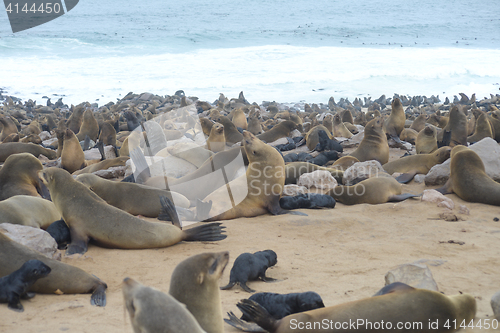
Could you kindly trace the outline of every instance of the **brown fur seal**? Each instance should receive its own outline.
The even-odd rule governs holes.
[[[226,186],[221,187],[207,196],[203,201],[207,202],[212,201],[213,203],[208,221],[232,219],[240,217],[251,217],[261,215],[269,212],[273,214],[280,214],[282,210],[279,205],[279,198],[281,197],[285,180],[284,166],[284,161],[280,153],[274,148],[264,143],[248,131],[244,131],[244,137],[243,144],[249,163],[245,176],[237,178],[228,184],[232,191],[233,198],[228,198],[228,191]],[[240,202],[235,205],[235,201]]]
[[[0,200],[4,200],[16,195],[21,195],[38,196],[41,192],[41,187],[39,182],[38,173],[43,167],[40,161],[32,155],[27,153],[23,153],[9,156],[0,170]]]
[[[447,145],[451,147],[458,145],[467,145],[467,119],[461,107],[455,105],[450,109],[449,116],[449,120],[446,126],[438,134],[438,143],[441,142],[441,145]],[[447,133],[451,136],[448,140],[446,133]]]
[[[427,154],[433,152],[438,149],[437,140],[437,128],[431,125],[427,125],[423,130],[418,133],[416,141],[416,154]]]
[[[222,124],[224,128],[224,133],[225,139],[227,143],[232,145],[232,144],[240,142],[243,138],[242,134],[238,131],[235,125],[225,116],[221,116],[216,119],[216,121]]]
[[[8,223],[28,226],[45,229],[49,227],[49,225],[61,218],[61,215],[51,201],[38,197],[26,195],[16,195],[0,202],[0,213],[2,223]]]
[[[263,132],[261,122],[258,117],[259,116],[250,116],[248,120],[248,131],[255,135],[258,135],[262,133]]]
[[[457,146],[452,149],[451,155],[450,172],[450,177],[446,184],[441,188],[436,190],[444,194],[449,193],[454,193],[462,199],[469,202],[476,202],[500,206],[500,184],[491,179],[486,173],[484,165],[480,157],[475,152],[464,146]]]
[[[468,142],[474,143],[479,141],[486,137],[489,137],[494,138],[495,136],[493,130],[494,130],[491,125],[487,115],[485,112],[480,111],[480,115],[477,119],[474,133],[471,137],[470,135],[467,139],[467,143]]]
[[[107,122],[103,122],[101,126],[101,131],[99,135],[99,142],[103,142],[104,146],[106,146],[110,145],[116,147],[116,131],[114,127],[109,123]]]
[[[401,102],[399,98],[394,98],[391,104],[392,109],[389,118],[386,119],[384,123],[384,130],[389,137],[395,138],[399,138],[399,136],[404,127],[406,119],[405,113]]]
[[[356,158],[352,156],[344,156],[340,158],[331,165],[331,168],[337,168],[344,171],[348,169],[351,166],[360,161]]]
[[[407,156],[398,159],[387,163],[382,166],[387,173],[391,174],[398,172],[404,174],[397,178],[399,182],[405,183],[411,180],[417,174],[427,174],[434,165],[443,163],[445,161],[450,157],[451,147],[445,146],[432,153],[428,154],[419,154]]]
[[[207,144],[207,149],[208,149],[215,153],[225,150],[226,145],[224,133],[224,129],[223,125],[217,122],[218,123],[213,124],[210,134],[210,135],[206,142]]]
[[[20,137],[18,133],[11,133],[1,142],[3,143],[14,142],[18,142],[20,141]]]
[[[390,176],[386,177],[373,177],[362,181],[352,186],[339,185],[332,189],[327,193],[337,201],[347,205],[360,204],[366,203],[371,204],[379,204],[391,201],[402,201],[408,198],[417,196],[408,193],[402,194],[402,185],[397,180]]]
[[[12,120],[10,117],[0,117],[0,122],[3,126],[2,130],[0,134],[0,141],[2,141],[6,139],[9,135],[18,133],[18,130],[16,125]]]
[[[417,133],[424,129],[428,116],[425,114],[420,114],[412,123],[410,127],[410,129],[412,129],[416,131]]]
[[[18,141],[25,143],[28,143],[41,144],[42,142],[41,138],[36,134],[31,134],[25,137]]]
[[[493,129],[495,133],[495,137],[494,139],[498,142],[500,142],[500,111],[496,110],[491,113],[491,117],[489,117],[490,122]]]
[[[86,167],[92,164],[99,162],[101,160],[94,160],[86,161],[84,153],[79,141],[74,133],[68,128],[64,133],[63,148],[61,152],[61,167],[71,173]]]
[[[178,264],[174,270],[171,277],[169,293],[180,302],[186,305],[187,309],[192,313],[202,328],[208,333],[224,333],[224,326],[219,287],[219,281],[228,262],[230,254],[226,251],[217,253],[204,253],[192,256]]]
[[[34,259],[40,260],[51,268],[51,272],[46,278],[40,279],[30,288],[30,291],[47,294],[61,293],[70,294],[79,294],[92,293],[91,300],[91,305],[102,306],[106,306],[106,297],[105,293],[107,285],[95,276],[87,273],[79,268],[48,258],[42,254],[16,242],[12,241],[9,237],[0,232],[0,276],[9,274],[20,268],[23,263],[29,260]]]
[[[353,134],[348,130],[342,121],[339,114],[336,114],[333,119],[333,130],[332,132],[334,137],[340,137],[351,138]]]
[[[107,159],[96,163],[91,164],[82,169],[78,170],[73,173],[74,175],[78,175],[88,173],[92,173],[101,170],[105,170],[111,167],[124,166],[129,159],[128,155],[115,158],[111,159]]]
[[[281,333],[304,332],[316,333],[325,332],[361,332],[365,333],[386,332],[428,333],[438,333],[453,332],[460,328],[459,323],[469,323],[475,318],[476,310],[476,302],[473,296],[466,294],[447,296],[435,291],[423,289],[417,289],[401,283],[394,283],[385,287],[376,296],[333,306],[308,311],[287,316],[279,320],[273,318],[255,302],[248,300],[243,300],[238,304],[238,308],[253,321],[270,333]]]
[[[86,174],[77,176],[76,180],[84,184],[101,198],[105,200],[108,204],[123,210],[133,215],[141,215],[147,217],[158,217],[162,207],[160,201],[160,196],[165,196],[174,202],[175,205],[184,208],[189,208],[190,203],[185,197],[177,193],[159,189],[139,184],[127,182],[119,182],[104,179],[93,174]]]
[[[400,137],[399,135],[400,140],[408,142],[414,145],[416,144],[416,139],[418,135],[418,132],[410,128],[404,128],[401,132]]]
[[[367,123],[364,133],[364,136],[357,149],[349,155],[357,158],[361,162],[372,160],[376,160],[383,164],[387,163],[389,158],[389,148],[386,136],[383,129],[383,120],[380,118],[376,118]]]
[[[43,155],[52,160],[56,158],[56,152],[50,149],[47,149],[40,146],[32,143],[11,142],[7,143],[0,144],[0,162],[4,162],[10,156],[14,154],[25,153],[29,153],[36,157]]]
[[[328,114],[323,118],[322,125],[326,127],[330,133],[334,133],[333,124],[333,117],[335,117],[331,114]]]
[[[340,120],[343,122],[347,122],[351,124],[355,123],[354,122],[352,114],[350,110],[348,109],[347,109],[341,112],[341,114],[342,119]]]
[[[309,130],[306,134],[305,136],[306,144],[309,149],[310,150],[314,150],[319,142],[319,136],[318,132],[322,130],[328,135],[329,139],[333,139],[333,136],[324,125],[317,125]]]
[[[200,117],[199,120],[204,134],[207,138],[210,135],[211,129],[214,123],[212,121],[205,117]]]
[[[122,284],[122,290],[126,308],[129,314],[132,326],[135,333],[148,333],[159,332],[182,333],[186,332],[201,333],[205,332],[200,326],[194,316],[187,310],[185,305],[181,303],[171,296],[153,288],[145,286],[130,278],[125,278]]]
[[[248,125],[246,117],[246,115],[241,107],[237,109],[235,109],[232,114],[232,121],[236,127],[243,128],[241,129],[247,130]]]
[[[83,184],[76,181],[66,170],[55,168],[49,168],[39,172],[40,178],[49,189],[52,200],[70,229],[71,237],[71,242],[65,254],[85,253],[90,238],[98,244],[105,247],[134,249],[168,247],[182,241],[195,241],[208,240],[213,241],[223,239],[227,236],[221,234],[222,230],[219,224],[210,224],[186,230],[182,230],[178,227],[166,223],[150,222],[140,219],[107,203]]]
[[[67,128],[71,129],[74,133],[78,133],[80,129],[83,119],[83,114],[85,110],[86,104],[82,103],[83,104],[80,104],[75,107],[72,106],[72,113],[67,122],[66,123]]]
[[[267,143],[273,142],[281,138],[289,136],[291,131],[300,128],[298,124],[290,120],[286,120],[281,122],[276,125],[270,130],[257,136],[258,139]]]

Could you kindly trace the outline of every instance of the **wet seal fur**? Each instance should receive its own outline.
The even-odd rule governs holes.
[[[275,252],[271,250],[266,250],[264,251],[259,251],[252,254],[250,253],[244,253],[239,255],[236,259],[231,270],[229,284],[219,289],[226,290],[231,288],[238,283],[242,288],[244,290],[251,293],[256,292],[245,284],[249,281],[260,279],[265,282],[271,282],[276,280],[265,276],[266,270],[271,267],[277,264],[277,256]]]
[[[225,251],[217,253],[204,253],[192,256],[178,264],[174,270],[171,277],[169,293],[180,302],[186,305],[187,309],[191,312],[203,329],[208,333],[224,333],[224,325],[219,287],[219,281],[228,262],[229,258],[229,252]]]
[[[106,306],[106,297],[105,292],[108,285],[93,275],[87,273],[81,269],[61,262],[56,260],[50,259],[40,253],[13,241],[8,237],[0,232],[0,275],[6,275],[11,273],[18,269],[25,262],[32,259],[40,260],[51,268],[51,272],[47,277],[37,280],[28,290],[39,293],[52,294],[61,292],[67,294],[81,294],[92,293],[91,300],[91,305],[102,306]]]
[[[26,262],[17,270],[6,276],[0,277],[0,303],[8,303],[8,308],[18,312],[23,312],[24,310],[23,306],[20,301],[21,298],[26,299],[33,298],[36,294],[28,292],[29,288],[39,279],[48,275],[51,270],[49,266],[38,260],[33,259]]]
[[[219,223],[214,223],[183,230],[176,226],[165,223],[155,222],[148,222],[110,205],[89,189],[83,184],[77,181],[65,170],[56,168],[49,168],[39,172],[40,177],[49,190],[54,203],[70,229],[71,235],[71,242],[65,254],[85,253],[90,239],[101,246],[113,248],[133,249],[156,248],[171,246],[181,241],[215,241],[223,239],[227,236],[222,234],[223,230]]]
[[[125,278],[122,284],[122,291],[126,307],[135,333],[171,332],[176,333],[182,333],[186,332],[195,333],[203,333],[205,332],[198,323],[193,315],[186,309],[185,305],[181,303],[171,296],[156,289],[143,285],[136,281],[130,278]]]
[[[459,322],[465,321],[467,323],[474,319],[476,312],[476,302],[473,296],[466,294],[447,296],[435,291],[414,288],[400,283],[395,283],[384,288],[383,294],[372,297],[333,306],[317,309],[287,316],[280,320],[275,319],[262,307],[257,303],[250,300],[243,300],[237,304],[238,308],[253,321],[270,333],[291,333],[296,331],[316,333],[328,331],[332,332],[336,330],[332,326],[327,330],[321,326],[311,327],[315,323],[322,323],[326,321],[330,323],[348,323],[362,318],[365,324],[369,323],[385,323],[385,328],[390,323],[393,330],[397,327],[398,322],[420,322],[421,325],[403,331],[409,333],[435,333],[454,332],[455,328],[450,329],[445,327],[446,323]],[[377,332],[381,330],[371,329],[362,324],[348,331],[355,332]],[[430,327],[429,323],[438,322],[438,327]]]

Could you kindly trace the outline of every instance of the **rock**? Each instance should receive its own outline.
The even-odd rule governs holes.
[[[39,135],[39,136],[42,141],[42,142],[50,139],[51,138],[51,134],[50,133],[46,131],[42,131]]]
[[[379,161],[373,160],[369,160],[371,161],[358,162],[354,164],[345,171],[343,175],[343,183],[346,185],[352,184],[354,180],[359,179],[363,179],[372,177],[376,176],[380,173],[385,173],[385,172],[382,166]]]
[[[499,320],[500,320],[500,291],[498,292],[497,292],[492,296],[491,301],[490,303],[494,314],[494,317]]]
[[[401,265],[389,271],[385,276],[385,281],[386,285],[396,282],[401,282],[409,285],[415,288],[419,288],[431,290],[435,291],[439,291],[437,284],[433,278],[432,274],[429,268],[425,264],[417,263],[410,263]]]
[[[423,183],[425,179],[425,175],[423,174],[417,174],[416,176],[415,174],[414,181],[417,183]]]
[[[282,137],[284,138],[280,138],[274,141],[275,142],[268,143],[269,145],[274,146],[285,144],[288,144],[288,141],[286,137]]]
[[[14,241],[26,246],[43,254],[49,258],[57,260],[61,260],[61,252],[58,250],[56,241],[45,231],[41,229],[22,225],[18,225],[7,223],[0,223],[0,232],[2,232]]]
[[[308,191],[306,187],[293,184],[289,184],[284,186],[283,193],[284,196],[296,196],[296,195],[308,193]]]
[[[85,160],[92,160],[101,159],[101,155],[98,149],[96,148],[92,148],[84,152],[85,158]],[[105,159],[112,159],[117,157],[113,146],[109,145],[110,146],[105,146],[104,149]]]
[[[450,210],[449,209],[445,209],[445,211],[439,214],[439,218],[445,221],[451,222],[462,221],[463,219],[455,214]]]
[[[42,140],[42,144],[47,147],[48,146],[50,146],[59,140],[56,138],[48,138],[50,139]]]
[[[487,175],[496,181],[500,181],[500,146],[494,139],[487,137],[472,145],[469,148],[478,154],[484,164]],[[450,173],[450,159],[441,164],[433,166],[425,178],[425,185],[443,185],[448,180]]]
[[[435,190],[431,189],[432,190],[424,190],[421,200],[430,202],[437,203],[438,207],[443,207],[447,208],[451,210],[454,209],[454,204],[453,200],[445,196],[439,192]]]
[[[93,172],[93,174],[106,179],[110,179],[122,177],[126,174],[127,166],[118,166],[116,167],[111,167],[105,170],[100,170]]]
[[[306,173],[300,176],[299,181],[298,179],[297,185],[302,186],[309,188],[314,186],[319,189],[331,189],[338,185],[337,181],[333,177],[329,171],[323,170],[317,170],[310,173]]]
[[[301,132],[296,129],[291,132],[290,133],[290,137],[294,138],[297,137],[301,137],[303,136]]]
[[[153,96],[153,94],[149,93],[143,93],[143,95],[142,93],[138,99],[144,101],[149,101]]]
[[[459,214],[471,215],[470,214],[470,212],[468,208],[464,205],[459,205]]]

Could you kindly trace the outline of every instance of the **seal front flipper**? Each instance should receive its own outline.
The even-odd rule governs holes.
[[[8,298],[7,304],[8,302],[8,308],[14,311],[19,312],[23,312],[24,310],[24,308],[20,301],[20,296],[14,293],[11,293]]]
[[[225,239],[228,235],[223,234],[225,226],[222,226],[222,223],[210,223],[202,225],[192,228],[183,230],[184,234],[184,241],[205,241],[210,242],[219,241]]]
[[[182,229],[182,226],[178,215],[175,207],[171,199],[165,196],[160,196],[161,209],[158,218],[160,220],[167,220],[172,221],[173,225],[174,225]]]
[[[375,294],[372,296],[378,296],[396,292],[403,292],[408,291],[416,289],[404,283],[400,282],[395,282],[385,286],[381,289]]]
[[[106,305],[106,292],[107,286],[104,282],[103,284],[97,286],[95,290],[93,292],[91,296],[91,305],[103,307]]]
[[[254,323],[246,322],[236,317],[232,311],[231,313],[231,311],[227,313],[229,317],[229,319],[224,319],[225,322],[230,325],[242,331],[247,332],[268,332],[256,324]]]
[[[251,320],[261,327],[267,331],[272,333],[276,331],[279,327],[279,322],[281,321],[275,319],[268,313],[266,309],[259,304],[254,301],[247,299],[242,299],[237,305],[241,312]]]
[[[404,194],[397,195],[393,195],[388,198],[388,202],[400,202],[413,197],[418,197],[422,195],[420,194],[416,194],[418,195],[407,193],[402,193]]]
[[[48,200],[51,201],[51,198],[50,193],[47,187],[43,182],[44,181],[40,180],[37,182],[39,183],[37,189],[38,194],[43,198]]]
[[[442,187],[435,189],[435,190],[444,195],[454,193],[452,183],[450,178]]]
[[[410,172],[404,173],[397,177],[396,180],[400,183],[405,184],[411,181],[417,173],[417,171],[412,171]]]
[[[105,160],[106,159],[105,154],[104,147],[104,143],[101,141],[100,141],[94,146],[97,147],[99,152],[101,156],[101,161]],[[118,156],[120,155],[115,155]]]
[[[88,246],[88,236],[78,234],[74,229],[70,228],[71,239],[71,243],[69,244],[67,249],[66,251],[66,255],[79,254],[83,254],[87,252]]]

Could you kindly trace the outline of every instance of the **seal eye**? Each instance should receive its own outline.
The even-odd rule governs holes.
[[[218,260],[215,260],[213,264],[211,266],[209,270],[209,274],[214,274],[214,273],[216,270],[218,266]]]
[[[253,155],[256,155],[256,151],[254,149],[252,152]]]

